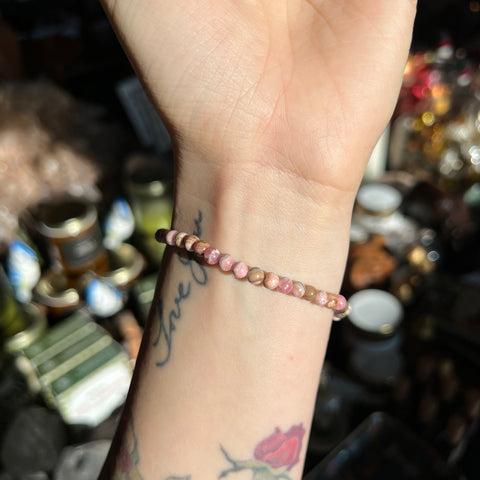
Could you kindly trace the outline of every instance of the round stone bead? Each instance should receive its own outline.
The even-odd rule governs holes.
[[[328,297],[327,293],[324,291],[318,291],[314,299],[314,303],[320,306],[326,306],[329,300]]]
[[[248,273],[249,269],[247,264],[243,262],[236,262],[233,268],[233,275],[238,279],[242,279],[246,277]]]
[[[336,299],[330,299],[327,304],[327,307],[334,310],[336,309]]]
[[[305,287],[301,282],[295,281],[293,283],[293,287],[291,292],[294,297],[300,298],[304,296],[305,292]]]
[[[183,247],[183,241],[188,234],[184,232],[178,232],[175,238],[175,245],[178,247]]]
[[[196,242],[193,248],[194,253],[199,256],[201,256],[204,254],[205,250],[209,248],[210,246],[208,243],[202,240]]]
[[[221,253],[218,249],[210,247],[204,251],[204,258],[207,264],[211,265],[215,265],[218,263]]]
[[[269,289],[272,290],[276,290],[278,286],[279,282],[279,278],[276,274],[271,272],[267,272],[265,275],[264,282],[264,286]]]
[[[220,269],[223,271],[227,272],[231,271],[236,262],[232,256],[228,254],[224,254],[220,256],[218,264]]]
[[[304,299],[310,301],[314,301],[316,294],[317,296],[317,291],[313,286],[309,285],[305,285],[305,292],[303,296]]]
[[[160,243],[166,243],[165,239],[166,235],[168,232],[168,230],[164,229],[160,229],[155,232],[155,240]]]
[[[331,309],[336,310],[337,308],[337,295],[332,293],[327,293],[328,298],[327,307]]]
[[[336,310],[340,311],[344,311],[346,309],[347,305],[347,301],[343,295],[337,295],[336,304]]]
[[[260,285],[262,284],[265,277],[265,272],[259,268],[258,267],[254,267],[250,269],[248,273],[247,278],[249,282],[255,285]]]
[[[281,293],[288,294],[292,291],[293,287],[293,281],[286,277],[282,277],[279,279],[279,283],[277,287],[277,291]]]
[[[199,241],[199,239],[197,236],[193,235],[189,235],[185,238],[184,243],[184,245],[186,250],[191,252],[192,251],[195,244],[195,243]]]
[[[165,237],[165,241],[168,245],[173,246],[175,245],[175,239],[178,232],[175,230],[170,230],[166,233]]]
[[[340,321],[351,313],[351,306],[350,306],[347,301],[346,307],[342,310],[343,311],[337,310],[334,311],[333,320],[336,321]]]

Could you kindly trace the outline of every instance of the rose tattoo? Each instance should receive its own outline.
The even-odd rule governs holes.
[[[302,424],[292,426],[288,431],[283,432],[277,427],[272,434],[257,444],[254,450],[253,459],[245,460],[233,460],[222,447],[222,453],[232,466],[220,474],[219,478],[223,478],[231,473],[243,470],[251,470],[253,475],[251,480],[278,480],[280,479],[291,480],[287,472],[298,463],[302,446],[302,442],[305,432]]]

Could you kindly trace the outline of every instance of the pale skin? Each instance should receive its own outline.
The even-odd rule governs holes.
[[[171,132],[176,154],[176,188],[173,227],[192,233],[201,212],[202,238],[236,258],[332,292],[338,292],[344,272],[352,206],[370,152],[390,118],[399,91],[415,13],[414,0],[200,0],[194,1],[138,0],[103,0],[104,6],[130,58]],[[330,329],[331,312],[310,303],[240,282],[210,266],[206,271],[207,282],[199,284],[188,263],[180,263],[177,251],[170,248],[161,273],[157,297],[162,300],[164,322],[174,311],[175,329],[170,338],[168,361],[163,362],[167,346],[153,343],[159,329],[158,309],[151,317],[125,416],[134,420],[139,457],[138,468],[142,479],[190,478],[194,480],[215,479],[229,466],[219,446],[237,459],[251,459],[254,446],[277,427],[283,431],[300,422],[308,432],[316,391]],[[121,478],[115,443],[101,478]],[[293,480],[300,480],[307,442],[305,436],[299,462],[287,474]],[[132,431],[120,428],[116,440],[132,445]],[[229,473],[233,479],[252,478],[248,471]]]

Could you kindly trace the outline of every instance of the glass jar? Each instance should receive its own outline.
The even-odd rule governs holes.
[[[107,254],[102,242],[102,234],[97,219],[97,211],[94,205],[80,199],[66,197],[56,199],[43,204],[39,207],[37,228],[40,234],[46,239],[53,265],[61,267],[67,275],[79,275],[89,270],[98,271],[104,271],[107,267]]]
[[[366,383],[374,385],[391,385],[402,368],[402,356],[400,350],[402,336],[399,329],[403,316],[403,307],[400,301],[394,296],[386,291],[375,289],[366,289],[351,296],[349,300],[352,310],[346,323],[347,333],[346,337],[350,347],[349,364],[350,368],[355,375]]]
[[[127,243],[122,243],[118,248],[112,249],[107,249],[109,269],[106,271],[98,274],[98,278],[106,282],[110,283],[117,288],[122,289],[128,289],[141,275],[145,267],[146,263],[141,253],[133,246]]]
[[[386,246],[395,253],[403,254],[405,248],[416,240],[417,228],[415,223],[403,215],[399,210],[403,200],[402,194],[394,187],[383,183],[372,183],[361,186],[357,195],[353,221],[364,228],[371,234],[378,234],[385,237]]]
[[[128,298],[130,286],[141,276],[146,264],[144,258],[136,248],[129,244],[124,243],[114,250],[107,250],[109,265],[109,269],[104,272],[95,274],[91,273],[86,274],[82,280],[86,304],[91,313],[98,317],[103,318],[111,317],[120,311],[125,305]]]
[[[47,328],[47,320],[43,312],[34,304],[24,304],[22,307],[22,312],[25,322],[21,331],[19,331],[7,339],[4,345],[5,351],[12,354],[20,352],[28,347],[44,334]]]
[[[145,162],[135,167],[130,173],[127,182],[127,189],[136,224],[135,229],[139,246],[154,263],[159,264],[163,255],[164,248],[155,240],[155,232],[160,228],[170,228],[173,207],[172,182],[165,169],[157,162]]]

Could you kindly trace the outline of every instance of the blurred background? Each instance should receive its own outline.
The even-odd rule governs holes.
[[[97,0],[0,0],[0,480],[93,480],[97,476],[108,449],[128,387],[151,302],[163,249],[153,239],[156,229],[170,225],[172,204],[172,153],[169,135],[148,101]],[[343,291],[354,307],[351,316],[334,326],[318,394],[305,468],[305,479],[480,479],[480,379],[480,82],[480,1],[452,0],[419,0],[412,45],[396,112],[373,153],[355,204],[349,256]]]

